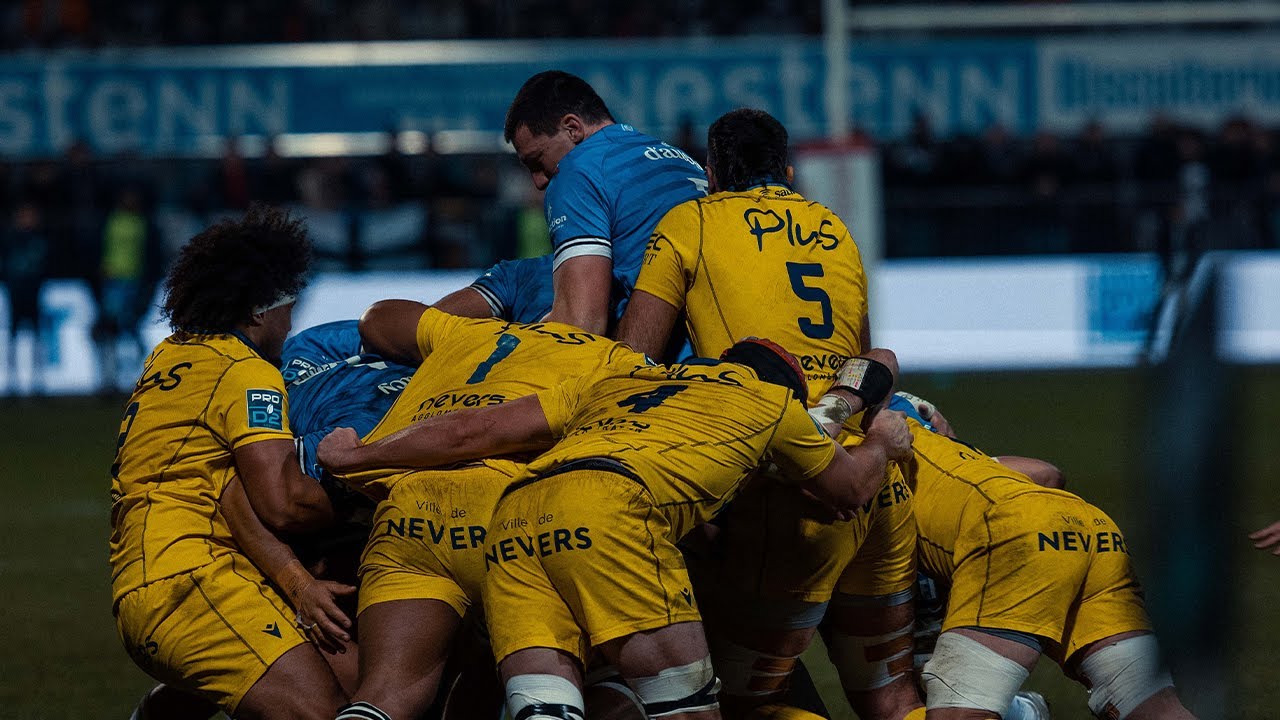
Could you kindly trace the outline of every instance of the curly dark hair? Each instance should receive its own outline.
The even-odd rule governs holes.
[[[576,114],[589,124],[614,120],[603,100],[584,79],[563,71],[551,70],[536,74],[528,79],[520,89],[509,107],[504,124],[504,138],[510,143],[520,126],[526,126],[533,135],[553,135],[562,117],[568,114]]]
[[[724,114],[711,125],[708,131],[708,162],[720,187],[727,190],[740,190],[764,182],[786,182],[786,173],[788,150],[788,133],[779,121],[764,111],[742,107]]]
[[[240,325],[250,322],[255,309],[270,305],[284,296],[297,294],[305,286],[312,250],[303,223],[284,210],[267,206],[253,206],[241,218],[224,220],[202,231],[187,243],[170,269],[164,283],[165,291],[162,312],[175,332],[187,334],[218,334],[230,332]]]

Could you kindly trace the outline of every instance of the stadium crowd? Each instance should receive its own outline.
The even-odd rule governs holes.
[[[1163,667],[1124,535],[1103,511],[1065,490],[1059,469],[1034,457],[990,456],[960,440],[930,402],[901,392],[895,353],[873,346],[861,252],[839,216],[793,189],[786,128],[764,111],[743,108],[722,115],[707,132],[706,169],[688,154],[615,119],[593,89],[575,75],[550,70],[530,77],[509,106],[504,134],[544,201],[553,251],[538,258],[504,262],[432,305],[392,298],[290,337],[293,308],[310,268],[307,228],[280,209],[259,205],[198,232],[165,276],[163,313],[175,331],[150,354],[123,415],[112,476],[111,591],[117,630],[134,663],[161,683],[137,706],[135,720],[209,717],[219,708],[234,717],[357,720],[495,717],[503,703],[512,719],[813,720],[826,714],[821,699],[805,692],[799,656],[820,630],[846,698],[863,720],[1046,720],[1044,699],[1019,689],[1043,654],[1088,689],[1090,710],[1110,720],[1192,720]]]

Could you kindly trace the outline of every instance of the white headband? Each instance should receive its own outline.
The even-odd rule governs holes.
[[[266,305],[257,307],[253,309],[252,314],[260,314],[280,307],[296,301],[297,297],[296,295],[286,293],[281,295],[273,302]]]

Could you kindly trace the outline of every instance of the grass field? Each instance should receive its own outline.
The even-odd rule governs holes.
[[[127,658],[116,637],[110,610],[107,558],[109,466],[122,402],[93,399],[0,401],[0,564],[0,606],[11,641],[0,657],[0,718],[124,718],[151,683]],[[1136,370],[1086,373],[957,374],[910,377],[910,389],[939,403],[965,438],[988,451],[1050,458],[1066,471],[1070,488],[1108,511],[1124,528],[1138,558],[1164,540],[1159,534],[1146,531],[1142,485],[1143,441],[1150,388]],[[1275,656],[1273,638],[1280,634],[1280,559],[1252,550],[1244,534],[1280,517],[1280,461],[1276,429],[1280,424],[1280,371],[1274,368],[1243,369],[1238,396],[1226,399],[1239,416],[1237,464],[1223,463],[1223,487],[1232,497],[1232,512],[1220,521],[1230,537],[1232,582],[1221,590],[1222,611],[1230,618],[1229,709],[1221,716],[1257,720],[1276,717],[1280,691],[1272,677]],[[1059,719],[1089,718],[1082,691],[1042,664],[1029,683],[1049,698]],[[816,662],[818,681],[830,687],[835,679]],[[1208,699],[1191,697],[1189,705],[1204,708]],[[846,708],[836,708],[835,718],[853,718]],[[1154,606],[1166,599],[1148,597]]]

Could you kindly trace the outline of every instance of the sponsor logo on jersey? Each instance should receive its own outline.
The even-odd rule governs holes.
[[[1097,553],[1116,552],[1129,553],[1123,537],[1119,532],[1101,531],[1094,533],[1070,530],[1048,533],[1040,532],[1037,539],[1039,551],[1080,552],[1088,552],[1095,549]]]
[[[249,428],[264,428],[278,430],[283,430],[283,395],[277,391],[261,389],[249,389],[246,393],[248,424]]]
[[[281,638],[282,636],[281,631],[275,622],[269,624],[261,631],[267,634],[271,635],[277,638]]]
[[[796,247],[804,247],[812,245],[821,250],[834,250],[839,244],[839,238],[828,230],[834,225],[830,218],[823,218],[819,223],[817,229],[806,233],[798,220],[794,218],[790,209],[785,210],[783,216],[771,209],[762,209],[753,207],[745,211],[743,217],[749,232],[757,241],[759,250],[763,251],[766,239],[785,232],[784,236],[789,245]]]
[[[682,160],[692,165],[693,167],[701,169],[701,166],[692,158],[684,152],[666,143],[663,143],[657,146],[647,146],[644,152],[644,158],[651,160],[656,160],[673,159]]]
[[[547,557],[558,552],[589,549],[592,545],[588,528],[580,526],[573,530],[562,528],[546,531],[534,536],[517,536],[503,539],[487,548],[485,552],[486,570],[491,566],[524,558]],[[514,521],[506,521],[501,524],[505,527]],[[516,523],[522,526],[529,521],[521,519],[523,523]]]
[[[413,539],[428,540],[436,545],[447,544],[451,549],[459,551],[482,546],[486,535],[486,527],[478,525],[455,526],[450,527],[422,517],[402,517],[396,520],[386,520],[382,535],[387,536],[391,535]]]

